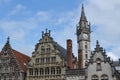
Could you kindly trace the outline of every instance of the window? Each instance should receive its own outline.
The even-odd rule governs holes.
[[[36,67],[35,71],[35,75],[38,75],[38,69]]]
[[[91,79],[94,80],[98,80],[98,76],[97,75],[93,75]]]
[[[61,74],[61,68],[59,67],[57,67],[57,74]]]
[[[18,80],[18,76],[15,76],[15,80]]]
[[[43,45],[41,48],[41,53],[45,54],[43,53],[45,53],[45,49]]]
[[[101,59],[99,58],[97,58],[96,62],[97,66],[96,64],[97,68],[97,69],[95,70],[100,71],[102,70],[101,67]]]
[[[56,57],[51,57],[51,62],[55,62],[56,61]]]
[[[49,74],[49,68],[47,68],[49,67],[45,68],[45,74]]]
[[[46,48],[46,53],[50,53],[50,48]]]
[[[44,63],[44,58],[39,59],[41,60],[41,63]]]
[[[50,61],[50,57],[47,57],[46,59],[46,63],[49,63]]]
[[[55,68],[53,66],[51,69],[51,74],[55,74]]]
[[[6,75],[3,80],[7,80]]]
[[[85,55],[86,59],[88,59],[88,55],[86,53]]]
[[[101,76],[101,80],[108,80],[108,76],[104,74],[104,75]]]
[[[5,72],[8,72],[8,67],[5,67]]]
[[[33,69],[29,69],[29,75],[33,75]]]
[[[42,68],[40,68],[40,75],[43,75],[44,73],[44,69]]]
[[[14,72],[14,67],[10,67],[10,72]]]
[[[86,50],[88,48],[86,44],[85,47]]]
[[[39,58],[36,58],[36,63],[39,63]]]

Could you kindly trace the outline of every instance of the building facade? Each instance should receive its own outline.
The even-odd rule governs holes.
[[[27,80],[120,80],[120,62],[118,61],[111,61],[111,59],[107,56],[105,51],[100,45],[98,41],[96,43],[96,47],[94,51],[91,51],[90,48],[90,38],[91,28],[90,23],[88,23],[84,10],[84,6],[82,5],[81,15],[80,20],[76,28],[77,41],[78,47],[78,60],[74,55],[72,51],[72,40],[70,39],[67,40],[66,45],[66,49],[65,49],[56,42],[55,42],[51,36],[50,31],[46,30],[45,32],[42,32],[42,36],[38,43],[35,46],[35,50],[32,54],[31,60],[29,63],[27,74]]]
[[[35,51],[32,53],[31,62],[30,60],[27,73],[27,80],[65,80],[66,72],[65,62],[66,60],[66,50],[62,47],[56,42],[53,39],[50,34],[50,29],[49,32],[46,28],[46,32],[42,32],[42,37],[39,41],[39,43],[37,43],[35,47]]]
[[[26,80],[27,69],[27,65],[30,60],[30,57],[27,56],[11,48],[10,42],[9,41],[9,37],[8,39],[0,54],[0,80]]]

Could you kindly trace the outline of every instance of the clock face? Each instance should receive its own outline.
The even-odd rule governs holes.
[[[88,39],[88,34],[85,34],[84,32],[83,37],[84,39]]]

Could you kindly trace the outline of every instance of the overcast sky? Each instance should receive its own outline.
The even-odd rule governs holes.
[[[57,42],[65,48],[66,48],[66,40],[68,39],[72,39],[73,41],[73,51],[76,56],[77,56],[77,47],[76,34],[75,36],[76,30],[76,26],[79,21],[81,13],[81,9],[82,3],[84,4],[85,12],[87,19],[87,20],[91,22],[92,31],[91,36],[91,47],[92,51],[94,49],[96,44],[96,40],[99,40],[101,46],[106,49],[107,54],[113,59],[115,60],[119,58],[120,58],[120,23],[120,0],[70,0],[0,0],[0,50],[5,45],[7,36],[10,36],[10,41],[12,48],[17,50],[27,55],[31,56],[31,55],[34,50],[35,45],[36,45],[41,37],[41,32],[46,30],[44,29],[49,28],[47,29],[51,30],[51,34],[55,41]]]

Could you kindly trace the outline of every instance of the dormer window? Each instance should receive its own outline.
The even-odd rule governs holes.
[[[101,65],[101,60],[102,59],[98,58],[96,60],[96,69],[97,71],[101,71],[102,70]]]

